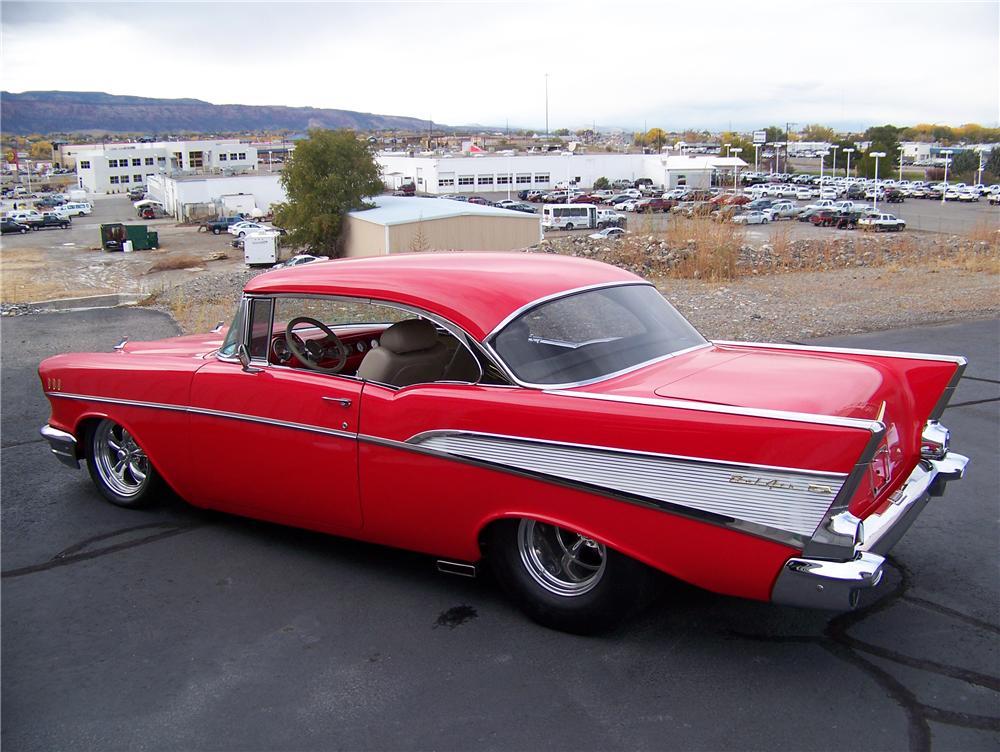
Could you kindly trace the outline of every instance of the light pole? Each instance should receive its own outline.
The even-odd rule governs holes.
[[[821,166],[820,179],[820,191],[822,195],[822,191],[824,182],[824,167],[825,157],[829,154],[826,152],[820,152],[819,156],[821,161],[820,168]]]
[[[976,185],[981,187],[982,183],[982,176],[984,169],[983,151],[980,148],[979,153],[979,167],[977,171],[977,180]]]
[[[734,162],[734,192],[737,192],[737,186],[738,164]],[[736,155],[738,161],[738,155],[744,150],[740,147],[730,149],[732,154]]]
[[[723,143],[723,147],[726,149],[726,153],[727,159],[730,155],[730,149],[731,145],[728,143],[724,144]]]
[[[903,177],[903,154],[904,148],[901,144],[898,148],[899,152],[899,182],[902,183]]]
[[[942,192],[941,204],[944,205],[946,201],[946,195],[948,188],[948,168],[950,161],[950,156],[953,152],[953,150],[941,150],[940,153],[945,155],[944,182],[944,186]]]
[[[839,145],[834,144],[830,146],[833,153],[833,158],[831,171],[831,175],[836,179],[836,160],[837,150],[840,148]]]
[[[754,142],[755,156],[755,173],[759,172],[759,150],[760,144]]]
[[[876,162],[875,167],[875,184],[873,194],[873,210],[877,210],[877,199],[879,186],[878,185],[878,168],[879,158],[887,157],[885,152],[872,152],[868,155],[875,158]]]
[[[845,148],[844,152],[847,156],[847,163],[845,171],[845,178],[850,179],[850,164],[851,154],[855,152],[855,148]]]

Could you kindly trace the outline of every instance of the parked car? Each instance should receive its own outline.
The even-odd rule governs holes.
[[[731,221],[736,224],[744,224],[748,225],[757,224],[767,224],[770,220],[765,212],[753,210],[734,216]]]
[[[42,216],[39,220],[30,222],[29,227],[33,230],[58,229],[69,229],[71,225],[71,221],[67,218],[63,218],[55,214],[50,213]]]
[[[623,229],[618,227],[607,227],[591,234],[588,237],[592,239],[619,239],[627,232]]]
[[[198,230],[212,233],[217,235],[227,231],[233,225],[241,222],[248,221],[243,214],[239,214],[232,216],[219,218],[202,222],[199,226]]]
[[[239,221],[228,226],[227,231],[231,234],[237,237],[243,237],[251,232],[269,230],[272,228],[262,223],[250,221]]]
[[[833,209],[821,209],[812,214],[809,221],[815,226],[826,227],[834,225],[838,217],[841,212]]]
[[[24,234],[30,231],[30,226],[6,218],[0,221],[0,233],[5,234],[17,233]]]
[[[597,219],[598,227],[602,229],[611,226],[619,227],[624,226],[627,220],[627,216],[612,209],[598,208],[597,213]]]
[[[782,219],[794,219],[802,210],[790,202],[784,201],[776,203],[764,211],[765,214],[770,221],[776,221]]]
[[[530,204],[516,202],[502,207],[507,209],[524,213],[536,214],[537,212],[536,208]]]
[[[869,230],[880,231],[900,231],[905,228],[906,222],[890,214],[879,213],[866,216],[859,219],[857,223],[860,228]]]
[[[480,196],[471,196],[467,198],[467,202],[471,204],[475,204],[487,206],[492,206],[492,202]]]
[[[431,553],[444,570],[472,574],[484,562],[499,584],[529,616],[550,627],[576,632],[604,630],[634,611],[660,571],[716,593],[792,605],[849,611],[862,591],[878,586],[889,550],[931,498],[963,475],[968,459],[951,450],[949,433],[938,421],[966,365],[962,357],[805,346],[707,341],[664,300],[654,286],[621,269],[559,254],[429,253],[329,261],[267,272],[248,281],[230,328],[152,342],[124,342],[113,352],[65,354],[44,359],[38,375],[52,412],[42,432],[56,458],[72,468],[84,461],[99,494],[121,508],[150,505],[165,486],[195,506]]]

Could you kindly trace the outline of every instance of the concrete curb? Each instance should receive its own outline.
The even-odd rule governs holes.
[[[62,311],[92,308],[106,308],[136,305],[143,297],[137,294],[107,294],[92,296],[47,300],[18,304],[33,309],[56,311]]]

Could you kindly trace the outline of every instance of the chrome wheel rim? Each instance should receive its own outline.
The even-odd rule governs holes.
[[[97,471],[103,482],[116,494],[123,497],[133,497],[142,492],[146,485],[149,473],[149,460],[132,436],[123,426],[105,419],[96,427],[93,445],[94,459]]]
[[[578,533],[552,525],[525,519],[520,522],[518,530],[518,547],[521,560],[529,575],[542,587],[553,594],[570,597],[582,595],[592,590],[603,579],[608,555],[605,546]]]

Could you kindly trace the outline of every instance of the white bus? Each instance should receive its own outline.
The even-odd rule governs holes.
[[[543,206],[542,221],[542,227],[546,229],[563,229],[568,230],[593,228],[597,226],[597,206],[592,204],[581,204],[555,204]]]

